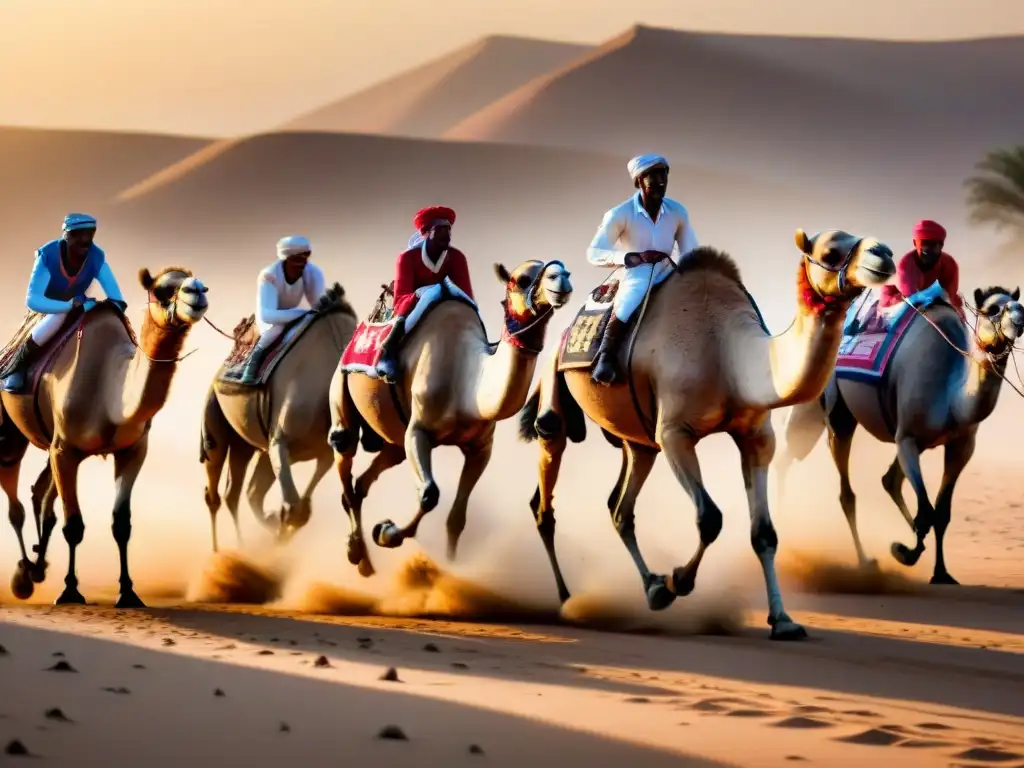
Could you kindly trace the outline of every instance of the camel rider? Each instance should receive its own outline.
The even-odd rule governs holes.
[[[24,386],[26,373],[38,352],[63,326],[68,312],[74,308],[96,301],[85,296],[93,282],[97,281],[108,299],[118,304],[123,311],[127,306],[110,266],[106,261],[104,251],[93,243],[98,223],[91,215],[71,213],[66,216],[63,223],[63,236],[44,245],[37,250],[26,294],[27,309],[42,315],[9,366],[5,387],[8,391],[17,392]]]
[[[260,272],[257,281],[257,301],[256,320],[261,334],[247,361],[239,383],[251,385],[258,382],[257,372],[269,348],[282,334],[286,326],[312,310],[325,290],[325,278],[321,269],[309,261],[311,254],[311,243],[303,236],[289,236],[277,241],[278,260]],[[299,308],[303,298],[308,302],[309,309]]]
[[[470,299],[474,299],[467,260],[461,251],[451,246],[451,232],[456,213],[449,207],[433,206],[419,210],[414,217],[415,234],[409,240],[409,248],[398,256],[395,268],[393,314],[395,321],[391,332],[382,346],[376,369],[379,377],[392,384],[397,381],[397,350],[405,334],[405,321],[415,306],[421,289],[441,283],[447,278]]]
[[[884,285],[880,290],[879,308],[892,307],[902,302],[904,296],[908,297],[915,293],[928,287],[937,280],[948,295],[954,307],[963,317],[963,302],[959,292],[959,268],[953,257],[943,251],[947,231],[937,222],[930,220],[921,220],[915,226],[913,232],[913,250],[904,255],[897,264],[895,284]]]
[[[634,196],[606,213],[587,252],[588,261],[593,265],[605,267],[625,266],[603,335],[592,375],[595,382],[609,386],[622,378],[617,366],[617,353],[629,319],[643,301],[649,285],[660,282],[675,267],[670,254],[676,245],[681,258],[698,246],[686,208],[676,201],[665,197],[668,182],[669,164],[663,156],[648,154],[636,157],[629,161],[627,169],[638,191]]]

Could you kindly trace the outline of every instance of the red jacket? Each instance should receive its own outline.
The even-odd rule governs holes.
[[[898,263],[896,273],[897,281],[895,285],[882,286],[879,303],[880,307],[888,307],[900,303],[902,299],[900,293],[908,297],[917,292],[926,288],[937,280],[949,296],[955,308],[962,313],[962,300],[959,294],[959,272],[957,262],[948,254],[943,252],[933,268],[923,272],[917,261],[915,252],[911,251],[903,256]]]
[[[412,310],[416,302],[415,290],[419,288],[440,283],[447,277],[460,289],[470,297],[474,298],[469,274],[468,263],[464,254],[455,248],[449,247],[438,265],[432,269],[427,265],[422,245],[401,253],[396,262],[394,286],[394,314],[405,316]]]

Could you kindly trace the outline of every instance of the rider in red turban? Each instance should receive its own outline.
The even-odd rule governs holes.
[[[472,300],[473,294],[467,259],[463,253],[450,245],[452,226],[455,220],[455,213],[450,207],[432,206],[418,211],[414,218],[415,233],[409,242],[409,249],[399,255],[395,268],[393,313],[396,319],[394,327],[383,345],[377,367],[378,374],[385,380],[393,383],[397,375],[395,353],[405,333],[405,319],[417,302],[416,289],[441,283],[446,277]]]
[[[949,296],[955,308],[963,315],[962,300],[959,293],[959,272],[957,262],[943,248],[947,231],[937,222],[930,220],[921,220],[915,226],[913,232],[914,249],[903,256],[897,265],[896,284],[883,286],[879,303],[881,307],[889,307],[901,302],[903,298],[926,288],[937,280]]]

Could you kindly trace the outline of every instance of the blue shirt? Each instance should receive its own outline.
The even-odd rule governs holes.
[[[29,310],[43,314],[55,314],[67,312],[73,307],[72,300],[85,298],[87,292],[94,281],[98,281],[106,296],[111,299],[123,301],[123,297],[112,271],[105,260],[105,254],[99,247],[92,245],[80,270],[73,277],[67,274],[61,259],[61,239],[47,243],[36,251],[33,269],[30,278],[26,298],[26,305]]]

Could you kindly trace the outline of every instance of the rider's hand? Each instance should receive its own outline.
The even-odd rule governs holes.
[[[628,252],[624,258],[624,265],[631,268],[638,266],[644,262],[643,255],[635,252]]]
[[[668,255],[662,252],[655,250],[645,250],[642,255],[644,262],[650,264],[654,264],[661,260],[661,259],[668,258]]]

